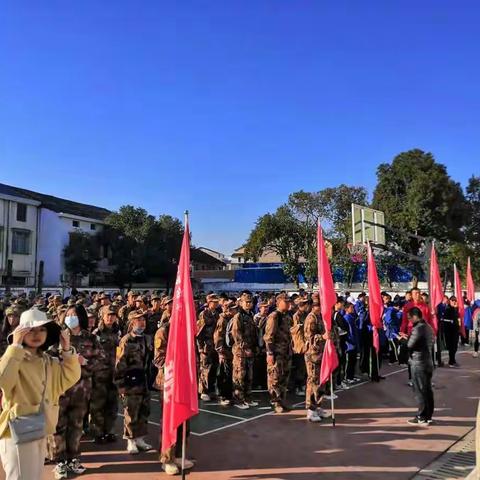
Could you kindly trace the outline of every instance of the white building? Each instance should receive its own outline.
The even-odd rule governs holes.
[[[60,286],[66,279],[64,267],[63,250],[69,242],[69,236],[71,232],[81,231],[93,234],[101,230],[105,219],[111,213],[107,209],[79,203],[7,185],[0,183],[0,286],[5,286],[9,261],[13,264],[10,285],[32,287],[37,283],[40,263],[42,260],[44,265],[43,286]],[[109,270],[108,261],[105,257],[98,264],[98,272],[105,272]]]

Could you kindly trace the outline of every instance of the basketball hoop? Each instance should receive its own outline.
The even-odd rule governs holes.
[[[363,263],[365,262],[367,254],[367,249],[366,245],[360,244],[355,244],[349,243],[348,242],[347,247],[351,255],[351,261],[356,264]]]

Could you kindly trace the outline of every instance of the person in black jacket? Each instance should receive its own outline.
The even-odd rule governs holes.
[[[455,359],[458,346],[460,331],[460,321],[457,298],[455,296],[451,296],[449,300],[449,304],[446,306],[441,319],[441,324],[447,349],[449,354],[449,367],[453,368],[459,366]]]
[[[407,346],[410,354],[410,363],[414,393],[418,406],[418,411],[416,416],[407,422],[410,424],[417,425],[427,425],[431,423],[434,410],[434,399],[432,387],[433,362],[431,352],[434,336],[432,328],[428,325],[422,317],[422,313],[419,308],[413,307],[408,313],[409,320],[413,323],[413,328],[408,340]]]

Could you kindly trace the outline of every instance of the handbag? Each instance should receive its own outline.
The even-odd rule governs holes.
[[[15,444],[21,444],[41,439],[46,436],[46,421],[44,409],[46,387],[47,385],[47,362],[44,360],[45,370],[45,380],[39,412],[37,413],[26,415],[21,415],[9,421],[9,425],[11,436]]]

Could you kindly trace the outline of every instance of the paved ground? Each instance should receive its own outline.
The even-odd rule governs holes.
[[[202,404],[200,416],[192,421],[192,435],[189,447],[189,456],[196,459],[197,465],[188,480],[232,479],[237,480],[299,480],[330,479],[401,480],[410,478],[449,448],[473,428],[480,389],[480,359],[473,359],[469,353],[463,352],[458,356],[462,366],[459,370],[444,368],[435,370],[436,423],[429,428],[409,426],[405,421],[414,415],[412,391],[406,384],[406,370],[398,367],[386,367],[381,370],[388,378],[379,384],[364,383],[340,394],[336,402],[337,424],[334,428],[330,422],[315,425],[306,422],[301,407],[285,415],[272,415],[268,409],[265,393],[258,392],[254,395],[261,401],[260,407],[244,412],[234,408],[224,408],[211,404]],[[156,452],[131,457],[124,452],[125,445],[122,440],[110,447],[99,447],[88,441],[83,441],[83,463],[90,468],[83,477],[93,480],[134,480],[145,479],[156,480],[168,478],[161,472]],[[158,402],[154,397],[150,440],[158,446]],[[46,466],[44,480],[53,478],[50,466]],[[293,397],[292,402],[301,402],[301,397]]]

